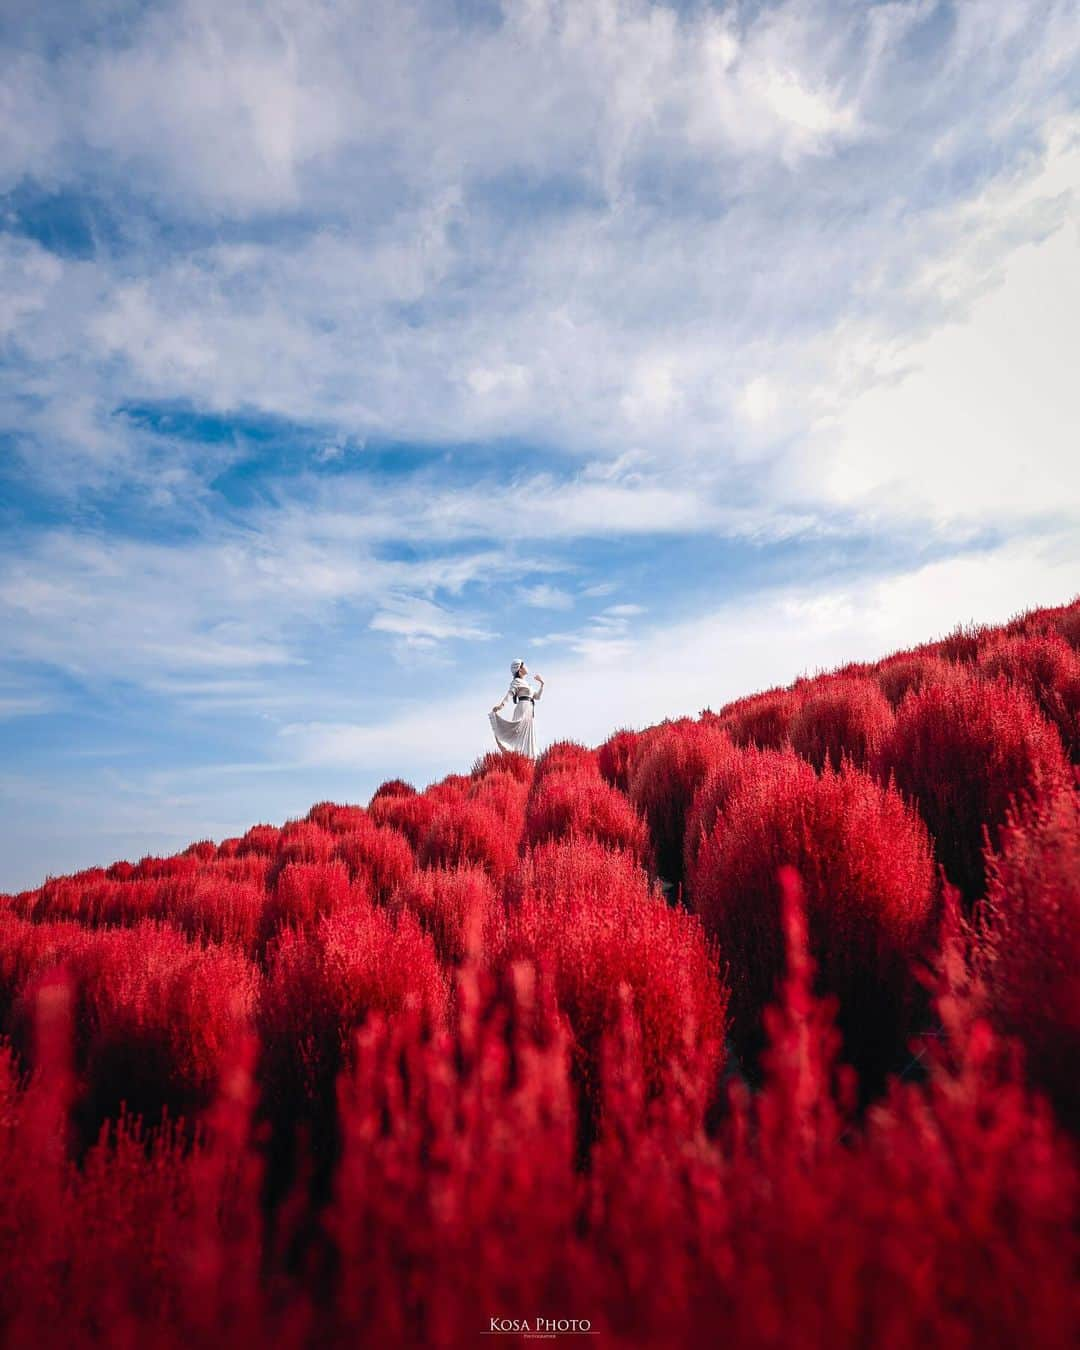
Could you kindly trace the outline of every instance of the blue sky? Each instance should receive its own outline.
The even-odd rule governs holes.
[[[1071,598],[1080,587],[1080,403],[1074,369],[1080,331],[1080,19],[1073,4],[921,1],[653,5],[636,0],[151,2],[45,3],[0,21],[0,887],[14,889],[74,867],[167,850],[302,813],[320,798],[363,801],[384,776],[430,781],[488,749],[487,713],[518,654],[548,678],[540,738],[603,736],[948,630]]]

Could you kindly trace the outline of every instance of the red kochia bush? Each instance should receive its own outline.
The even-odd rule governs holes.
[[[260,824],[252,827],[240,838],[236,851],[238,857],[250,854],[272,854],[276,851],[281,833],[280,828],[265,824]]]
[[[271,1107],[276,1106],[289,1121],[308,1103],[324,1104],[348,1047],[352,1030],[374,1012],[394,1014],[413,1004],[430,1024],[440,1022],[446,1011],[447,988],[432,943],[412,914],[360,904],[324,917],[314,932],[286,931],[276,949],[260,1002],[259,1018],[264,1054],[262,1075]]]
[[[220,854],[200,871],[199,876],[219,876],[232,881],[241,881],[265,889],[272,861],[265,856],[254,854],[243,856],[224,857]]]
[[[727,995],[717,973],[716,959],[695,917],[668,905],[628,854],[610,850],[592,839],[576,839],[538,845],[525,856],[509,887],[508,937],[502,960],[528,959],[553,975],[559,1007],[566,1013],[574,1030],[578,1065],[588,1084],[595,1074],[599,1037],[618,1015],[620,983],[628,986],[643,1029],[645,1062],[650,1082],[656,1083],[671,1063],[707,1046],[712,1065],[720,1061]]]
[[[529,792],[529,781],[511,772],[491,771],[476,779],[468,794],[468,800],[487,807],[503,820],[505,829],[515,842],[519,839],[524,822],[526,800]]]
[[[537,786],[546,774],[556,771],[575,769],[583,773],[598,773],[597,752],[571,740],[560,740],[552,743],[536,761],[533,778],[533,787]]]
[[[471,777],[475,779],[482,778],[490,774],[511,774],[520,782],[530,784],[533,775],[534,763],[530,757],[519,753],[496,750],[487,752],[475,761],[471,770]]]
[[[926,828],[895,790],[883,788],[863,772],[846,766],[838,775],[827,768],[819,779],[807,763],[792,755],[759,756],[744,775],[721,820],[701,845],[691,885],[697,910],[731,968],[733,1033],[739,1049],[752,1063],[762,1044],[761,1012],[774,996],[784,953],[778,873],[786,864],[795,868],[804,881],[811,948],[818,963],[820,988],[839,997],[839,1019],[847,1054],[868,1086],[878,1086],[904,1049],[920,1000],[911,965],[924,949],[932,909],[933,865]]]
[[[360,875],[355,881],[350,879],[349,870],[343,862],[336,860],[325,863],[288,863],[277,877],[263,909],[260,930],[260,950],[283,929],[308,929],[321,917],[339,908],[371,903],[372,885],[366,875]]]
[[[333,1199],[325,1221],[343,1270],[327,1320],[327,1344],[456,1348],[467,1345],[489,1329],[495,1308],[556,1309],[595,1305],[601,1264],[584,1273],[582,1185],[575,1167],[575,1116],[566,1033],[527,968],[518,968],[495,995],[469,971],[462,974],[449,1033],[426,1039],[413,1016],[372,1020],[356,1034],[355,1064],[338,1086],[344,1148]],[[401,1272],[414,1272],[406,1294]]]
[[[1001,1030],[1022,1040],[1031,1078],[1050,1094],[1071,1127],[1080,1126],[1080,910],[1080,806],[1075,789],[1067,785],[1029,804],[1002,829],[1000,852],[989,859],[989,882],[986,901],[987,930],[980,952],[981,973],[987,985],[989,1015]]]
[[[315,1204],[326,1198],[335,1159],[334,1079],[346,1058],[353,1029],[373,1014],[399,1015],[412,1006],[428,1028],[442,1022],[448,994],[432,943],[411,913],[362,904],[325,916],[314,932],[286,931],[276,948],[260,1006],[262,1111],[269,1127],[267,1203],[272,1212],[297,1176],[296,1145],[301,1129],[309,1134],[313,1159],[309,1193]]]
[[[11,1014],[16,999],[31,976],[62,962],[72,952],[86,946],[94,940],[94,934],[77,923],[68,921],[33,922],[9,912],[0,912],[0,1040],[12,1033]]]
[[[632,760],[629,793],[631,800],[647,821],[652,839],[656,871],[666,880],[678,883],[682,878],[683,845],[687,815],[698,788],[713,765],[737,753],[725,731],[712,725],[687,721],[657,728],[640,745]]]
[[[1057,727],[1067,753],[1074,762],[1080,762],[1080,656],[1058,635],[1002,638],[988,643],[981,650],[978,669],[990,677],[1003,676],[1032,695],[1045,717]]]
[[[960,624],[944,638],[927,645],[924,649],[938,655],[946,661],[967,664],[976,661],[982,644],[993,631],[988,625],[972,624],[966,625]]]
[[[260,980],[257,968],[236,949],[188,942],[180,933],[162,925],[143,923],[134,928],[95,932],[91,941],[63,954],[73,982],[75,1003],[76,1065],[82,1085],[77,1117],[83,1144],[93,1141],[102,1122],[126,1102],[128,1110],[154,1123],[166,1106],[171,1116],[192,1115],[207,1105],[215,1091],[224,1053],[253,1016]],[[26,982],[14,1011],[16,1029],[25,1043],[32,1020],[36,993],[42,975]]]
[[[404,836],[415,851],[420,847],[440,806],[438,801],[425,793],[399,796],[385,796],[373,800],[368,814],[374,823],[394,828]]]
[[[461,865],[451,868],[422,868],[417,870],[395,894],[391,908],[404,908],[416,915],[425,931],[431,934],[438,955],[444,962],[458,964],[466,959],[487,962],[500,947],[504,938],[505,916],[502,900],[487,872],[478,865]]]
[[[790,762],[790,752],[785,750],[760,750],[749,746],[717,757],[696,792],[688,815],[684,837],[684,866],[691,902],[693,901],[692,882],[697,857],[704,839],[712,834],[747,772],[762,772],[761,765],[777,764],[781,770]]]
[[[203,864],[215,858],[217,851],[216,845],[210,840],[203,840],[191,844],[183,850],[181,856],[194,856]]]
[[[113,882],[102,869],[90,869],[69,876],[48,878],[36,891],[26,892],[16,899],[16,911],[23,917],[41,920],[60,920],[77,916],[82,917],[90,924],[96,924],[100,898],[110,896],[120,883]]]
[[[306,820],[333,834],[348,833],[364,827],[369,821],[368,811],[360,805],[342,805],[326,801],[315,804],[308,813]]]
[[[61,1146],[74,1090],[70,1051],[71,985],[60,973],[41,988],[36,1020],[40,1073],[21,1091],[10,1077],[0,1048],[0,1221],[6,1278],[0,1282],[0,1323],[6,1345],[75,1346],[134,1344],[159,1347],[214,1344],[226,1327],[241,1345],[274,1340],[271,1319],[263,1315],[257,1285],[259,1269],[258,1157],[247,1141],[250,1052],[228,1058],[229,1086],[201,1122],[200,1137],[188,1148],[171,1132],[152,1132],[128,1116],[80,1159],[68,1158]]]
[[[147,856],[141,859],[131,874],[131,880],[149,880],[172,879],[191,876],[198,870],[200,859],[196,856],[187,852],[183,854],[167,857]]]
[[[370,800],[374,802],[383,799],[409,797],[416,794],[416,788],[410,783],[399,778],[395,778],[384,781],[376,788]]]
[[[266,902],[264,881],[234,879],[219,866],[206,869],[176,891],[171,908],[171,921],[191,937],[233,944],[252,955],[256,951]]]
[[[360,827],[340,835],[336,847],[336,856],[346,864],[353,880],[369,885],[376,899],[381,902],[386,902],[396,887],[404,883],[414,870],[415,864],[413,853],[405,836],[397,830],[373,825],[366,817]]]
[[[875,672],[875,677],[880,688],[895,710],[910,690],[920,691],[927,683],[941,683],[957,673],[957,666],[937,656],[924,653],[903,653],[878,663]]]
[[[740,699],[721,710],[720,721],[734,743],[739,746],[755,746],[759,748],[781,748],[789,738],[792,718],[798,706],[798,696],[789,690],[775,689]]]
[[[875,682],[867,677],[850,676],[817,680],[809,686],[792,721],[791,739],[794,749],[820,771],[827,762],[838,772],[845,757],[857,767],[864,768],[872,751],[895,720],[889,703]]]
[[[628,791],[630,760],[642,733],[623,728],[618,730],[597,748],[597,766],[602,777],[613,786],[624,793]]]
[[[311,822],[303,820],[294,820],[287,823],[281,830],[276,850],[275,867],[277,871],[291,863],[328,863],[334,856],[337,840],[331,831]]]
[[[73,877],[51,878],[37,891],[16,900],[16,911],[37,921],[76,918],[89,927],[135,924],[144,918],[165,918],[167,897],[174,887],[159,878],[137,878],[133,871],[132,880],[122,882],[110,880],[95,872],[78,874]]]
[[[1063,609],[1054,617],[1053,624],[1054,628],[1069,644],[1075,650],[1080,651],[1080,601],[1076,601],[1071,605]]]
[[[472,785],[472,780],[470,776],[465,774],[449,774],[440,780],[428,786],[423,795],[441,806],[462,800],[466,797]]]
[[[1028,695],[1003,681],[988,682],[970,674],[957,673],[953,678],[908,695],[898,711],[896,724],[874,753],[871,769],[884,782],[891,774],[902,793],[916,803],[933,836],[936,854],[949,878],[971,903],[985,890],[984,829],[989,831],[992,846],[1014,798],[1065,779],[1068,768],[1058,735],[1039,713]]]
[[[1053,635],[1060,636],[1057,624],[1060,617],[1065,611],[1061,609],[1042,609],[1018,613],[1008,622],[993,633],[990,637],[1041,636]]]
[[[434,817],[419,851],[418,860],[422,866],[453,866],[465,863],[475,863],[483,866],[499,885],[517,861],[517,840],[509,835],[503,821],[493,810],[477,802],[458,801],[440,808]]]
[[[559,770],[545,775],[529,798],[525,822],[525,844],[532,845],[550,840],[578,836],[592,838],[607,846],[627,850],[639,864],[644,862],[649,846],[648,827],[624,795],[596,775],[572,770]]]
[[[374,1009],[387,1015],[412,1003],[434,1024],[440,1023],[446,1012],[447,982],[439,966],[433,945],[411,914],[393,914],[365,905],[348,910],[330,914],[321,921],[318,934],[323,965],[336,1008],[354,1024]]]

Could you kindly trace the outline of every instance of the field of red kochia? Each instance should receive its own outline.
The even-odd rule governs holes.
[[[748,697],[726,707],[614,735],[595,748],[559,741],[534,763],[495,752],[421,792],[399,779],[384,783],[366,807],[320,803],[301,820],[46,882],[0,901],[0,1333],[13,1346],[466,1346],[502,1319],[586,1320],[602,1346],[863,1347],[1067,1347],[1080,1329],[1076,1275],[1080,1104],[1080,601]]]

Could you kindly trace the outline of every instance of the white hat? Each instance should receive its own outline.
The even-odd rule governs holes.
[[[519,672],[520,668],[525,664],[523,659],[518,658],[512,661],[510,666],[511,674],[515,677]]]

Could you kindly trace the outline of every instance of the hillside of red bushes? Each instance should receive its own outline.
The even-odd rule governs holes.
[[[596,747],[556,742],[536,761],[494,753],[422,791],[393,779],[364,806],[319,803],[301,820],[60,878],[0,901],[0,1338],[13,1347],[459,1346],[521,1338],[504,1320],[586,1323],[601,1346],[1062,1348],[1077,1342],[1077,1128],[1080,1123],[1080,601],[777,688],[639,731],[620,729]]]

